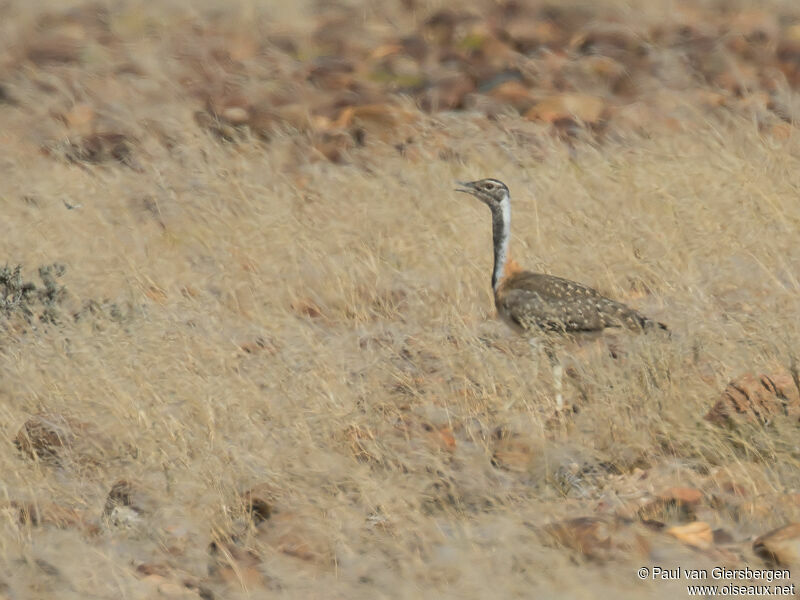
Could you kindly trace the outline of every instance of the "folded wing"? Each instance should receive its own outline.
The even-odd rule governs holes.
[[[501,283],[495,298],[498,311],[506,318],[524,330],[537,329],[556,332],[579,332],[597,331],[610,327],[622,327],[632,330],[641,330],[656,327],[667,329],[664,325],[651,320],[630,307],[605,297],[595,290],[567,279],[539,273],[521,272],[510,277]]]

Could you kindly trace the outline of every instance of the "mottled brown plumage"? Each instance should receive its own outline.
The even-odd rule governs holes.
[[[498,314],[511,326],[533,338],[550,333],[571,336],[588,333],[599,333],[608,328],[615,327],[638,331],[654,328],[667,329],[665,325],[652,320],[626,305],[603,296],[596,290],[564,278],[522,270],[509,256],[510,228],[510,194],[507,186],[495,178],[459,184],[458,191],[473,195],[489,206],[492,214],[494,261],[492,284]],[[555,360],[555,352],[548,346],[546,350],[553,364],[556,381],[558,405],[562,403],[560,391],[561,365]]]
[[[521,271],[502,279],[495,293],[495,301],[498,312],[509,323],[525,331],[538,330],[561,333],[593,332],[612,327],[622,327],[635,331],[655,326],[665,328],[625,305],[605,297],[595,290],[575,282],[555,276],[527,271]]]

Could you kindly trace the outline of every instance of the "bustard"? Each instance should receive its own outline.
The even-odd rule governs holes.
[[[563,368],[550,341],[551,335],[575,336],[601,332],[609,327],[622,327],[635,331],[657,328],[667,330],[666,326],[647,317],[621,303],[605,297],[595,290],[579,283],[555,276],[523,270],[509,255],[511,210],[509,189],[503,182],[491,178],[470,182],[458,182],[457,191],[475,196],[491,209],[494,253],[494,263],[491,280],[497,311],[501,318],[514,329],[526,334],[534,348],[543,336],[545,351],[551,363],[556,391],[557,409],[563,408],[562,386]]]

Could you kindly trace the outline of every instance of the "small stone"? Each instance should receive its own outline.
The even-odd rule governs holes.
[[[605,103],[602,98],[583,94],[563,94],[544,99],[537,103],[525,113],[525,118],[529,120],[535,120],[553,123],[571,120],[576,120],[590,125],[599,123],[605,114]]]
[[[720,397],[704,418],[712,423],[722,426],[733,427],[745,423],[764,425],[781,416],[787,416],[796,420],[800,415],[800,395],[791,373],[762,374],[758,376],[748,373],[730,382]]]
[[[695,519],[695,512],[703,497],[701,492],[692,488],[682,487],[673,487],[662,492],[658,497],[639,509],[638,516],[641,520],[645,521],[665,523],[671,521],[689,521]]]
[[[557,544],[578,552],[590,558],[605,558],[611,547],[611,530],[607,519],[595,517],[580,517],[551,524],[544,527],[544,532]]]
[[[123,164],[138,172],[142,169],[133,156],[136,142],[131,136],[120,132],[96,132],[83,136],[77,136],[67,139],[65,143],[58,147],[62,152],[63,157],[69,161],[78,163],[99,164],[109,162],[115,162]]]
[[[105,464],[109,458],[120,458],[131,455],[134,450],[106,436],[93,425],[70,417],[55,413],[47,413],[34,416],[27,420],[18,433],[13,442],[24,456],[47,463],[63,466],[71,461],[85,465],[98,465]]]
[[[418,116],[414,113],[388,103],[383,104],[375,103],[359,106],[349,106],[343,109],[332,126],[335,129],[344,129],[359,130],[370,137],[375,137],[385,142],[398,138],[409,137],[413,132]]]
[[[128,527],[133,526],[140,522],[144,516],[152,514],[158,506],[153,494],[140,483],[127,480],[119,480],[111,487],[104,506],[103,514],[113,525]]]
[[[157,588],[160,595],[165,598],[191,599],[200,597],[197,592],[181,584],[170,581],[166,581],[159,584]]]
[[[332,550],[323,533],[299,513],[281,510],[260,525],[257,537],[263,543],[283,554],[309,562],[321,564],[329,564],[333,558]]]
[[[704,549],[710,548],[713,543],[713,533],[709,524],[701,521],[697,521],[684,525],[672,527],[665,532],[676,538],[685,544],[695,548]]]
[[[274,494],[270,486],[266,484],[261,484],[254,487],[243,494],[243,500],[245,504],[245,509],[256,526],[270,518],[272,510],[272,504],[274,501]]]
[[[782,527],[773,530],[757,538],[753,544],[753,549],[756,554],[772,564],[783,566],[795,566],[800,565],[800,523],[791,523]]]
[[[353,138],[345,132],[327,131],[324,131],[313,134],[312,138],[312,147],[318,157],[323,157],[333,163],[341,163],[345,162],[348,156],[349,152],[355,145]]]
[[[72,107],[70,110],[63,114],[63,119],[66,125],[72,130],[81,133],[88,133],[95,119],[95,111],[89,104],[81,103]]]
[[[82,40],[69,35],[57,35],[43,35],[35,37],[29,41],[26,53],[28,60],[38,66],[62,63],[76,63],[80,61],[82,50],[84,45]]]
[[[531,443],[518,433],[510,431],[503,427],[498,427],[492,435],[493,439],[491,464],[497,468],[513,472],[524,472],[530,469],[538,452]]]
[[[74,423],[60,415],[40,415],[28,419],[20,430],[15,439],[15,444],[19,450],[29,457],[45,461],[57,458],[60,452],[71,445],[74,437],[73,432]]]
[[[247,123],[250,118],[250,114],[245,108],[238,106],[231,106],[223,110],[220,117],[233,125],[239,125]]]
[[[713,544],[730,544],[735,542],[735,539],[731,533],[724,529],[721,528],[713,530]]]
[[[247,587],[255,587],[264,585],[264,577],[260,570],[261,558],[253,550],[245,549],[231,541],[211,542],[209,549],[209,560],[208,573],[210,577],[224,583],[234,583]]]
[[[155,575],[166,578],[171,575],[172,570],[168,565],[161,563],[143,563],[137,567],[136,571],[137,575],[144,577]]]
[[[701,492],[693,488],[681,487],[672,487],[663,492],[658,496],[662,499],[675,502],[677,504],[682,504],[688,506],[695,506],[699,504],[703,497]]]
[[[429,112],[458,109],[462,107],[465,96],[475,90],[475,82],[469,77],[462,74],[454,74],[454,75],[446,77],[431,85],[423,94],[420,103],[423,109]]]
[[[128,506],[116,506],[108,512],[106,516],[109,523],[118,528],[132,528],[137,526],[143,521],[141,513]]]
[[[502,83],[493,88],[487,93],[490,97],[500,102],[506,103],[511,105],[520,112],[525,113],[535,102],[532,93],[521,81],[514,79]]]

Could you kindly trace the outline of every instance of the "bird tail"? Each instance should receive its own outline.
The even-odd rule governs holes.
[[[663,323],[654,320],[646,317],[642,317],[642,332],[647,333],[654,331],[661,331],[665,332],[668,338],[672,338],[672,333],[668,326]]]
[[[629,308],[623,322],[625,326],[630,329],[648,332],[659,330],[664,331],[670,334],[670,331],[667,325],[643,315],[637,311]]]
[[[662,330],[669,333],[669,328],[664,324],[654,320],[623,304],[607,300],[606,304],[599,307],[603,316],[606,326],[611,327],[622,327],[634,331],[642,331],[646,332],[656,330]]]
[[[669,333],[670,329],[663,323],[644,317],[643,319],[642,328],[646,331],[650,330],[657,329],[665,331]]]

